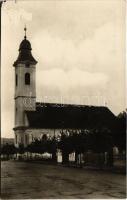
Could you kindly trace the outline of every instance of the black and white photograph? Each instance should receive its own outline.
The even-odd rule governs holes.
[[[126,199],[126,119],[127,113],[126,92],[126,0],[0,0],[1,22],[1,125],[1,199]]]

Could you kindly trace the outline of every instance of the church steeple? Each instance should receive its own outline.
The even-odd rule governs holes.
[[[26,115],[26,111],[35,111],[36,109],[36,66],[37,62],[32,55],[31,50],[32,50],[31,45],[31,43],[27,40],[26,33],[26,26],[24,29],[25,33],[24,38],[21,43],[19,47],[19,55],[17,59],[14,63],[15,69],[15,97],[14,95],[15,103],[15,127],[14,127],[16,139],[16,144],[18,147],[19,143],[22,143],[26,145],[24,137],[25,137],[24,129],[26,128],[28,124]]]
[[[16,67],[19,65],[17,64],[24,64],[28,65],[26,64],[31,64],[36,65],[37,63],[37,62],[32,55],[31,50],[32,50],[31,45],[31,43],[30,43],[28,39],[27,41],[26,32],[27,29],[25,25],[24,32],[25,30],[25,34],[24,38],[20,44],[19,49],[19,55],[17,59],[14,63],[13,66]]]

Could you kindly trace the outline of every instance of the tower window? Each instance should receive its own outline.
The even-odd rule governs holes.
[[[16,74],[15,81],[16,87],[18,84],[18,75]]]
[[[25,85],[30,85],[30,75],[31,74],[27,73],[25,75]]]

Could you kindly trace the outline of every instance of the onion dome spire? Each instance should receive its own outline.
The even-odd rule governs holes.
[[[32,55],[31,50],[32,50],[31,46],[31,42],[30,44],[29,40],[27,40],[26,33],[27,30],[26,25],[24,28],[25,34],[24,38],[20,44],[19,49],[19,55],[17,59],[14,63],[13,66],[15,66],[15,67],[19,64],[24,64],[28,65],[31,64],[35,64],[33,65],[37,64],[37,62]]]

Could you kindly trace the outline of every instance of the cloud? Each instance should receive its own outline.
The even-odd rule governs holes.
[[[54,69],[37,71],[37,100],[44,102],[59,103],[83,104],[88,105],[96,105],[101,106],[99,105],[104,105],[105,101],[105,96],[104,92],[107,87],[108,80],[108,76],[102,73],[92,73],[88,72],[78,69],[71,69],[67,71],[60,69],[56,68]]]
[[[118,87],[118,83],[115,83],[116,75],[116,71],[119,71],[119,74],[122,73],[121,67],[116,69],[116,65],[117,67],[119,62],[121,66],[122,58],[119,56],[122,48],[116,48],[120,41],[117,36],[117,32],[112,23],[108,23],[95,30],[94,34],[90,37],[86,38],[82,38],[82,40],[76,39],[75,40],[71,39],[66,40],[57,35],[54,36],[54,33],[50,32],[47,30],[40,29],[37,34],[32,40],[33,53],[34,57],[38,60],[37,69],[37,94],[41,97],[45,92],[45,95],[55,95],[62,94],[67,95],[68,93],[72,95],[84,95],[86,94],[90,96],[96,93],[101,93],[109,98],[111,98],[107,95],[112,93],[112,88]],[[118,77],[117,82],[121,81],[121,77]]]
[[[38,67],[41,71],[41,69],[48,69],[57,68],[64,69],[68,70],[73,68],[82,69],[86,71],[90,71],[95,72],[102,71],[106,73],[110,73],[112,71],[116,70],[116,65],[122,62],[122,57],[119,56],[121,52],[121,48],[117,48],[122,46],[122,41],[119,37],[119,27],[114,27],[114,23],[108,23],[95,30],[94,34],[90,37],[86,38],[82,38],[81,40],[75,38],[75,40],[71,39],[66,40],[57,35],[56,36],[51,32],[47,30],[40,29],[32,40],[33,53],[38,60]]]
[[[8,5],[3,7],[3,15],[5,16],[3,16],[6,21],[6,26],[8,23],[9,27],[11,25],[12,27],[17,26],[19,26],[19,23],[24,23],[24,25],[26,21],[27,22],[32,21],[32,13],[27,11],[26,9],[20,7],[16,4],[14,4],[14,2],[9,3],[7,2]],[[13,8],[12,5],[10,5],[13,4]]]
[[[77,87],[85,87],[83,88],[92,87],[105,87],[108,81],[108,77],[105,74],[101,73],[92,73],[88,72],[78,69],[75,68],[68,71],[65,71],[61,69],[56,68],[54,69],[48,70],[44,70],[37,72],[37,83],[39,87],[43,86],[46,88],[57,88],[61,91],[66,90],[70,90]],[[77,90],[77,94],[78,96],[78,92]]]

